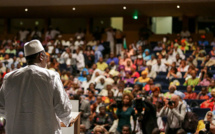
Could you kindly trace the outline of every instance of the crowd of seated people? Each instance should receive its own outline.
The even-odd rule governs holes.
[[[40,32],[36,28],[30,35],[32,39],[40,39],[48,55],[48,64],[47,69],[59,72],[64,88],[70,99],[74,99],[79,100],[80,104],[79,109],[81,113],[81,134],[100,133],[106,133],[127,134],[134,133],[143,134],[142,129],[147,133],[165,132],[166,126],[173,127],[169,122],[161,117],[159,112],[165,107],[172,109],[176,109],[181,104],[185,105],[187,111],[192,111],[193,108],[210,110],[212,115],[214,114],[215,90],[215,49],[214,41],[210,44],[205,35],[202,35],[199,40],[193,40],[190,36],[185,38],[179,37],[173,40],[167,39],[159,42],[155,45],[140,43],[142,39],[136,43],[130,44],[126,47],[122,45],[122,38],[117,37],[117,45],[121,45],[121,51],[118,51],[116,56],[114,49],[119,46],[113,45],[110,50],[109,44],[114,43],[107,40],[103,40],[94,38],[87,42],[82,32],[77,33],[75,37],[65,40],[60,36],[58,31],[51,29],[45,34],[44,40],[42,40]],[[20,32],[20,38],[0,40],[0,77],[2,82],[4,75],[12,71],[26,66],[26,60],[23,53],[23,44],[27,41],[26,37],[28,33],[24,29]],[[148,106],[141,109],[143,114],[154,114],[156,120],[154,124],[145,128],[142,127],[148,124],[142,124],[140,120],[150,121],[146,118],[142,119],[138,113],[137,104],[133,104],[137,99],[143,97],[146,102],[151,104],[152,107]],[[178,102],[178,106],[172,107],[167,104],[171,100]],[[115,34],[109,34],[115,31],[108,28],[108,35],[116,39]],[[201,122],[199,122],[197,133],[202,129],[206,129],[202,124],[199,128]],[[185,118],[181,114],[180,118],[174,118],[173,123]],[[153,111],[153,107],[157,111],[153,112],[147,112],[148,108]],[[117,98],[121,98],[121,107],[120,105]],[[183,131],[177,127],[178,132]],[[196,104],[194,108],[193,104]]]

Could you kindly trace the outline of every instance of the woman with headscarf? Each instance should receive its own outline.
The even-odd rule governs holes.
[[[143,59],[146,61],[151,60],[150,50],[149,49],[145,49],[144,53],[143,54]]]
[[[120,78],[121,77],[125,77],[125,66],[123,65],[119,65],[118,70]]]
[[[157,105],[157,103],[160,103],[158,102],[163,103],[164,103],[164,101],[163,97],[160,96],[160,88],[156,86],[155,87],[151,89],[152,93],[153,93],[150,100],[152,103],[152,104]]]
[[[78,78],[79,81],[82,82],[86,81],[88,79],[86,78],[88,74],[89,74],[87,69],[83,69],[80,76]]]
[[[197,134],[201,131],[205,132],[206,131],[206,127],[204,122],[208,122],[206,121],[210,122],[210,127],[211,125],[215,127],[215,121],[212,119],[214,119],[214,115],[213,115],[212,111],[208,111],[205,116],[204,120],[199,120],[196,132],[195,134]]]
[[[105,87],[104,85],[105,88],[101,90],[102,91],[98,94],[101,96],[106,96],[107,98],[108,94],[108,91],[113,91],[115,94],[115,91],[112,87],[112,86],[114,82],[114,80],[110,78],[107,78],[105,81]]]
[[[131,77],[136,77],[137,79],[140,75],[136,70],[136,66],[133,64],[131,68]]]
[[[151,78],[147,77],[147,73],[148,75],[147,71],[142,71],[141,76],[141,77],[135,79],[134,82],[137,84],[142,84],[144,87],[145,85],[150,79]]]
[[[169,87],[169,92],[166,92],[164,95],[164,96],[166,99],[170,99],[174,93],[176,89],[176,86],[173,84],[172,83]]]
[[[185,95],[183,92],[179,91],[178,92],[177,90],[173,93],[179,97],[179,101],[184,104],[186,105],[186,111],[191,111],[189,106],[185,100],[184,101]]]
[[[98,69],[96,69],[93,73],[91,79],[91,81],[96,82],[97,82],[102,78],[106,79],[105,78],[105,76],[103,76],[103,74],[104,72]]]
[[[136,61],[135,59],[134,63],[136,66],[141,66],[143,64],[143,60],[142,55],[138,55]]]

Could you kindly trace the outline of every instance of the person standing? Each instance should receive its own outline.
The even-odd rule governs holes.
[[[61,130],[59,122],[59,118],[66,126],[69,126],[72,120],[73,116],[71,111],[72,109],[72,105],[64,89],[58,73],[44,68],[47,66],[47,58],[48,58],[42,45],[39,40],[33,40],[24,44],[24,51],[26,58],[28,66],[11,72],[5,75],[2,86],[0,90],[0,116],[2,113],[5,117],[7,122],[6,129],[6,133],[9,134],[61,134]]]
[[[171,100],[167,103],[166,104],[160,111],[158,115],[160,117],[166,116],[167,118],[167,123],[168,123],[167,125],[166,134],[176,134],[179,129],[181,129],[181,125],[185,117],[186,111],[186,105],[185,105],[179,101],[179,97],[176,95],[172,95]]]
[[[114,37],[115,33],[114,33],[112,28],[109,28],[109,30],[108,28],[106,32],[107,36],[107,43],[108,41],[110,46],[110,50],[113,54],[114,52]]]

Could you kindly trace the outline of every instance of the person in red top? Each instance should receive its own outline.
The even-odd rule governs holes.
[[[184,99],[196,99],[197,95],[196,93],[192,91],[192,87],[190,85],[188,86],[187,87],[187,92],[184,93],[185,95]]]
[[[144,61],[143,60],[142,55],[138,55],[137,59],[134,61],[134,64],[137,66],[141,66],[142,65]]]
[[[136,77],[136,78],[140,77],[140,75],[136,70],[136,66],[133,64],[131,68],[131,75],[132,73],[131,77]]]
[[[207,94],[207,88],[206,87],[202,87],[202,89],[200,93],[198,95],[196,99],[203,100],[208,100],[209,98],[209,96]]]
[[[215,111],[214,107],[215,101],[215,90],[214,88],[211,92],[211,94],[212,98],[203,102],[204,103],[200,104],[200,108],[210,108],[212,112],[214,109]]]

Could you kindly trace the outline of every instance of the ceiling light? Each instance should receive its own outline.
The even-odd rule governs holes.
[[[25,12],[28,12],[28,8],[25,8]]]
[[[177,5],[178,10],[180,7],[180,5]]]
[[[123,9],[126,10],[126,6],[123,6]]]
[[[75,6],[74,8],[73,6],[72,10],[76,10]]]

